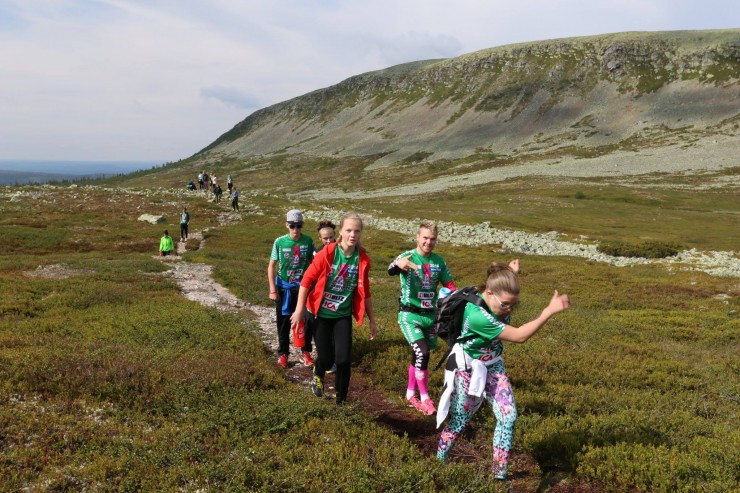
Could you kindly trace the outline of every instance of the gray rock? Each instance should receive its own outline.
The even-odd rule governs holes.
[[[166,217],[161,215],[143,214],[138,217],[138,221],[147,222],[153,224],[160,224],[166,222]]]

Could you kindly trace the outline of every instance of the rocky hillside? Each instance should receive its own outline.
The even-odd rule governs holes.
[[[339,83],[255,112],[199,153],[199,158],[210,161],[223,157],[249,157],[284,152],[314,156],[374,156],[374,167],[421,161],[481,162],[501,160],[534,161],[545,159],[591,158],[652,148],[692,149],[714,146],[726,158],[737,148],[740,119],[740,29],[725,30],[614,34],[517,44],[484,50],[451,59],[414,62],[356,76]]]

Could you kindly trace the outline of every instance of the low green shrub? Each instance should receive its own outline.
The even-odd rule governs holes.
[[[655,241],[648,241],[638,244],[632,244],[620,242],[610,241],[601,243],[597,246],[597,250],[602,253],[613,256],[630,257],[655,258],[664,258],[674,256],[678,253],[681,247],[677,245]]]

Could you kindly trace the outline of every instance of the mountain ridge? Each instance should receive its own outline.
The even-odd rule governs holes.
[[[521,43],[485,49],[450,59],[417,61],[357,75],[335,84],[254,112],[194,156],[208,163],[227,157],[240,159],[284,153],[314,157],[378,156],[371,168],[407,162],[473,160],[494,163],[501,156],[518,159],[587,158],[616,152],[668,146],[677,148],[704,145],[715,136],[736,138],[740,103],[740,29],[703,31],[631,32]]]

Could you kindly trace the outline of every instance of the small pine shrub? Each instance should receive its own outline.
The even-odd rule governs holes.
[[[647,241],[637,245],[619,242],[602,242],[597,246],[597,250],[602,253],[613,256],[630,257],[657,258],[664,258],[676,255],[680,249],[678,245],[661,242],[651,241]]]
[[[577,193],[576,191],[575,197],[576,199],[581,200],[586,198],[586,196],[582,191],[578,191]]]

